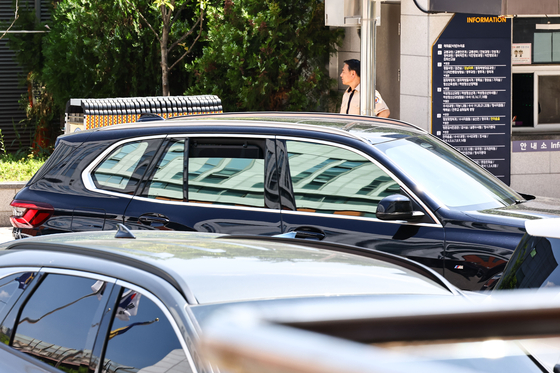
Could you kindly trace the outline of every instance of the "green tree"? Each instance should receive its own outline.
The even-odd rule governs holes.
[[[10,47],[16,51],[20,63],[33,73],[51,95],[57,109],[64,110],[68,98],[95,98],[163,95],[160,47],[154,33],[160,32],[162,6],[167,7],[166,3],[162,5],[153,0],[62,0],[54,3],[50,20],[47,25],[35,25],[32,16],[32,10],[23,13],[16,24],[18,28],[48,30],[47,34],[10,34]],[[181,45],[182,41],[192,43],[190,32],[200,16],[200,4],[194,1],[184,1],[177,7],[169,27],[169,37],[176,37],[178,48],[173,49],[171,44],[167,49],[168,58],[195,58],[188,55],[199,52],[191,47]],[[168,79],[170,83],[166,89],[166,95],[171,91],[183,92],[188,80],[188,72],[184,69],[175,69]]]
[[[188,67],[196,76],[195,84],[185,94],[214,94],[220,97],[226,111],[276,110],[310,111],[325,110],[328,98],[334,95],[332,88],[335,81],[328,77],[327,67],[329,55],[334,52],[342,37],[342,30],[331,30],[324,25],[324,2],[320,0],[285,0],[281,1],[263,0],[225,0],[224,7],[209,7],[207,18],[207,37],[202,56]]]
[[[169,73],[179,62],[183,60],[192,49],[202,34],[203,28],[204,8],[205,4],[204,0],[200,1],[200,6],[197,12],[196,21],[192,26],[188,19],[181,17],[182,13],[189,3],[188,1],[166,0],[155,0],[153,3],[154,10],[159,11],[161,16],[159,27],[155,27],[132,2],[132,0],[125,0],[127,4],[133,7],[138,13],[143,20],[153,32],[159,43],[160,47],[162,86],[162,93],[165,97],[170,95],[169,82]],[[175,48],[182,49],[181,56],[175,59],[171,66],[169,56]],[[196,35],[189,48],[185,42],[192,34]],[[196,4],[196,0],[189,4]],[[155,29],[159,28],[159,32]]]
[[[142,26],[138,15],[126,8],[121,1],[85,0],[63,0],[56,5],[49,23],[50,31],[45,37],[42,44],[43,66],[40,75],[47,88],[53,95],[56,105],[63,108],[69,98],[94,98],[155,95],[161,92],[158,69],[154,68],[158,63],[158,50],[154,43],[150,30]],[[152,2],[139,0],[138,8],[149,9]]]

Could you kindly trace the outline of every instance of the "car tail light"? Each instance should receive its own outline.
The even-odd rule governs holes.
[[[10,219],[12,226],[18,228],[35,228],[43,223],[52,215],[54,208],[50,205],[46,203],[24,201],[20,200],[13,200],[11,204],[13,210],[13,214]]]

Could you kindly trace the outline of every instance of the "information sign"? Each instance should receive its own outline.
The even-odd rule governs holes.
[[[508,184],[510,180],[511,138],[511,24],[509,19],[501,17],[484,17],[461,14],[456,14],[433,46],[432,71],[432,133],[449,143]]]

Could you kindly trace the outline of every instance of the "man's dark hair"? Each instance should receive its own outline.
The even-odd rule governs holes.
[[[356,59],[348,59],[350,60],[345,60],[344,63],[348,65],[348,69],[351,71],[355,71],[358,77],[360,77],[360,61]]]

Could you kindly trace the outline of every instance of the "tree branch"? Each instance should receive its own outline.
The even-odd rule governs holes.
[[[198,22],[197,23],[200,22],[200,28],[199,33],[191,45],[179,59],[173,63],[169,69],[170,70],[186,56],[191,50],[200,37],[202,33],[203,23],[202,25],[203,14],[202,12]],[[196,23],[189,32],[189,34],[193,32],[192,31],[196,25]]]
[[[19,0],[16,0],[15,7],[15,12],[14,19],[10,26],[7,29],[0,37],[0,39],[2,39],[14,25],[17,20],[19,17],[18,10],[19,12]]]
[[[128,0],[125,0],[129,5],[135,9],[144,21],[154,33],[158,41],[161,43],[161,40],[158,34],[147,20],[139,9],[133,4]]]
[[[196,26],[200,23],[200,32],[202,32],[202,25],[203,13],[201,13],[201,15],[197,21],[190,30],[186,33],[180,38],[172,44],[169,46],[168,51],[169,52],[181,42],[186,39],[186,38],[192,34]],[[196,40],[198,40],[198,36]]]
[[[181,5],[181,6],[177,11],[173,17],[172,20],[170,27],[174,26],[173,25],[179,17],[180,14],[185,7],[186,6],[186,2]]]

